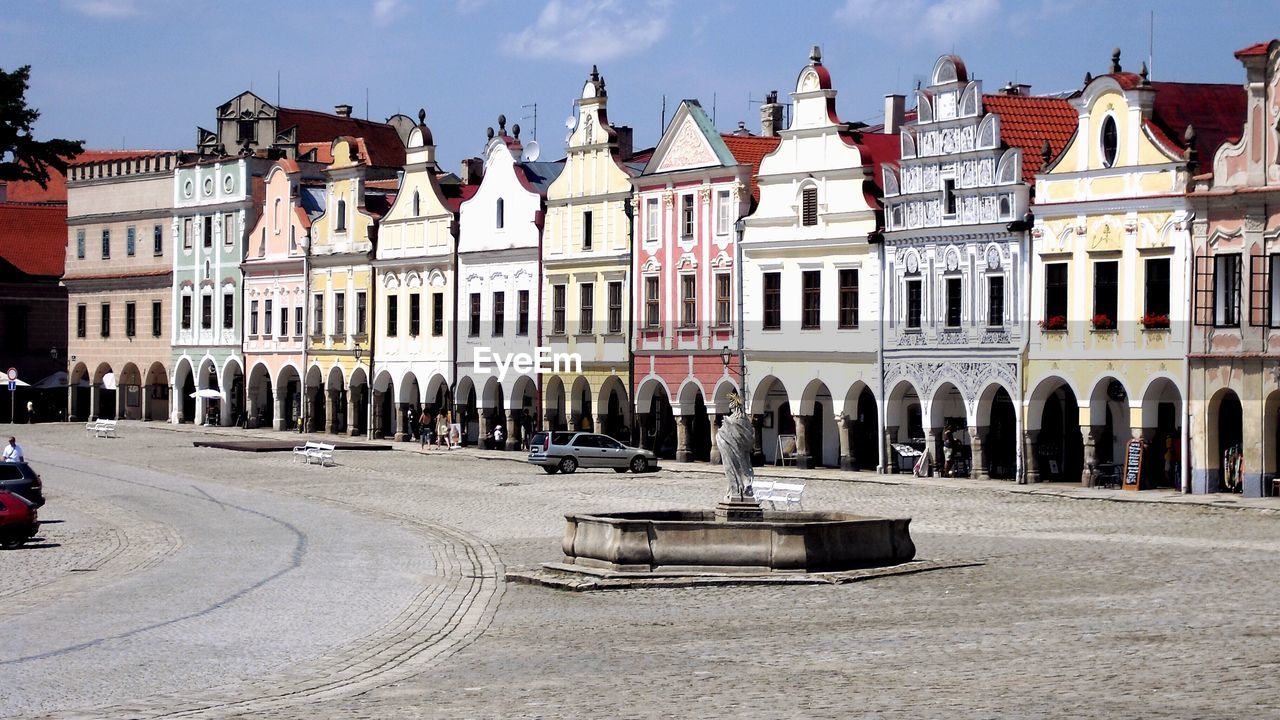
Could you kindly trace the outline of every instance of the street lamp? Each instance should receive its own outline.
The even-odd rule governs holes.
[[[369,399],[367,408],[366,425],[365,431],[367,439],[373,440],[372,429],[373,406],[372,383],[372,360],[366,378],[366,389]],[[363,356],[362,349],[358,344],[354,349],[354,357],[358,368],[359,367]]]

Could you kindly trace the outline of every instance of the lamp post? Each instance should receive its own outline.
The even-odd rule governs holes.
[[[372,387],[372,361],[370,365],[366,378],[366,389],[369,399],[365,427],[366,436],[368,440],[373,440],[372,429],[372,416],[373,412]],[[361,346],[357,345],[354,350],[354,356],[357,366],[360,367],[361,361],[363,354]]]

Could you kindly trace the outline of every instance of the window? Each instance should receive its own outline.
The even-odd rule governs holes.
[[[193,222],[192,218],[185,218],[183,222],[182,239],[183,248],[187,250],[192,249],[192,242]]]
[[[103,229],[101,237],[101,256],[104,260],[110,258],[110,229]]]
[[[1116,122],[1113,116],[1108,115],[1103,121],[1101,128],[1100,140],[1102,155],[1102,163],[1105,168],[1109,168],[1113,166],[1117,156],[1118,150],[1118,135]]]
[[[680,276],[681,284],[681,327],[687,328],[696,326],[697,320],[697,294],[696,277],[690,273]]]
[[[389,295],[387,299],[387,323],[386,325],[388,337],[396,337],[398,333],[398,295]]]
[[[273,234],[279,234],[283,223],[283,215],[282,211],[283,207],[283,203],[281,198],[276,198],[273,204],[272,223]]]
[[[950,328],[956,328],[960,326],[961,322],[963,297],[962,292],[963,287],[961,277],[950,277],[945,279],[946,301],[946,326]]]
[[[289,337],[289,309],[286,307],[281,307],[279,314],[280,321],[279,326],[279,337],[282,339]]]
[[[593,333],[594,329],[594,283],[582,283],[580,286],[580,325],[578,333],[584,335]]]
[[[660,211],[659,200],[656,198],[649,198],[646,202],[646,238],[648,241],[655,242],[659,239],[660,233]]]
[[[645,326],[649,328],[658,328],[660,323],[659,316],[659,279],[656,277],[645,277]]]
[[[250,315],[250,336],[257,336],[259,332],[259,301],[253,300],[250,304],[251,308]]]
[[[235,215],[232,213],[225,213],[223,216],[223,242],[226,247],[233,247],[236,237],[235,226]]]
[[[410,301],[410,309],[409,307],[410,317],[409,332],[410,336],[415,337],[420,334],[421,314],[421,294],[417,292],[412,292],[409,297]]]
[[[298,248],[296,238],[296,228],[291,224],[289,228],[289,248],[290,252],[296,252]]]
[[[163,255],[163,234],[162,225],[157,224],[153,226],[153,255],[158,257]]]
[[[1214,324],[1218,327],[1239,327],[1239,312],[1241,277],[1241,256],[1238,254],[1214,255]]]
[[[481,297],[480,293],[470,293],[469,298],[469,337],[478,337],[480,333],[481,305]]]
[[[345,292],[336,292],[334,295],[334,336],[345,336],[345,322],[346,318],[345,307]]]
[[[135,256],[136,250],[136,229],[133,225],[126,228],[126,254],[129,258]]]
[[[85,258],[85,231],[79,228],[76,232],[76,256],[79,260]]]
[[[922,297],[922,280],[919,278],[911,278],[906,281],[907,303],[907,329],[919,329],[922,325],[922,312],[923,308]]]
[[[776,330],[781,328],[781,272],[765,272],[763,276],[763,305],[762,312],[763,330]]]
[[[566,286],[562,284],[553,286],[553,321],[552,334],[564,334],[566,331]]]
[[[367,334],[367,296],[365,291],[357,291],[356,296],[356,335],[363,336]]]
[[[1168,326],[1168,318],[1170,310],[1171,287],[1170,282],[1170,258],[1157,258],[1145,260],[1144,314],[1143,323],[1146,327]]]
[[[493,297],[492,320],[493,323],[492,336],[501,336],[504,334],[505,318],[505,292],[494,292]]]
[[[530,296],[528,290],[518,290],[518,297],[517,335],[523,336],[527,336],[529,332],[529,302]]]
[[[593,213],[590,211],[583,211],[583,239],[582,246],[583,250],[591,250],[593,247]]]
[[[1094,327],[1101,329],[1114,329],[1117,317],[1118,299],[1118,261],[1101,261],[1094,263]]]
[[[201,328],[207,330],[212,328],[212,312],[213,308],[211,294],[206,294],[201,295]]]
[[[444,296],[443,292],[434,292],[432,295],[432,336],[439,337],[443,335],[444,310],[443,306]]]
[[[126,337],[131,338],[136,336],[136,302],[126,302],[126,324],[125,331]]]
[[[223,298],[223,321],[222,325],[224,329],[232,329],[234,326],[234,302],[235,294],[229,289],[224,289]]]
[[[111,326],[110,312],[111,308],[109,303],[102,303],[101,306],[100,331],[100,335],[105,338],[110,336],[110,324]]]
[[[717,233],[721,235],[727,235],[731,230],[734,218],[732,216],[731,195],[729,191],[722,190],[717,193]]]
[[[412,215],[416,217],[421,215],[420,208],[420,196],[419,192],[415,190],[412,200]]]
[[[817,187],[811,185],[802,189],[802,205],[801,222],[802,226],[817,226]]]
[[[621,281],[612,281],[608,283],[608,326],[607,331],[610,333],[622,333],[622,296],[623,290]]]
[[[505,202],[503,198],[497,198],[495,206],[495,227],[498,229],[503,229],[505,221]]]
[[[76,315],[76,338],[82,338],[86,337],[87,314],[87,305],[78,303]]]
[[[188,330],[192,327],[192,307],[193,297],[190,295],[183,295],[181,304],[180,325],[181,329]]]
[[[323,295],[319,293],[313,294],[313,324],[312,335],[323,335],[324,329],[323,321],[324,319],[324,308]]]
[[[690,194],[681,195],[681,238],[692,238],[694,225],[694,196]]]
[[[955,215],[957,211],[955,188],[956,183],[954,178],[947,178],[943,180],[943,193],[944,215]]]
[[[1005,324],[1004,307],[1004,275],[993,275],[987,277],[988,297],[988,314],[987,323],[989,327],[1001,327]]]
[[[853,329],[858,327],[859,321],[859,301],[858,284],[859,280],[858,269],[840,269],[839,274],[839,309],[838,328],[843,329]]]
[[[273,301],[268,299],[264,303],[263,336],[270,337],[272,333],[273,321]]]
[[[242,145],[247,141],[252,144],[256,141],[256,121],[251,120],[239,120],[237,123],[237,143]]]
[[[1045,283],[1045,323],[1051,326],[1059,324],[1064,329],[1068,310],[1068,263],[1054,263],[1045,265],[1046,278]]]
[[[304,310],[303,312],[303,306],[299,305],[294,308],[294,332],[295,336],[301,338],[303,335]]]
[[[162,332],[162,301],[152,301],[151,327],[152,337],[160,337]]]
[[[817,270],[802,271],[802,329],[816,329],[820,328],[821,302],[821,271]]]
[[[336,232],[346,232],[346,203],[344,199],[339,199],[337,204],[336,223],[335,228]]]
[[[717,327],[728,327],[731,322],[731,276],[727,273],[718,273],[714,275],[715,291],[715,311],[714,322]]]
[[[213,228],[214,226],[212,217],[202,218],[203,238],[203,248],[211,248],[213,243]]]

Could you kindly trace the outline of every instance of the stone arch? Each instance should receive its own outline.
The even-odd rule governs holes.
[[[741,398],[741,392],[736,381],[732,377],[724,376],[720,380],[715,387],[712,406],[716,414],[724,415],[730,413],[729,395],[736,392]]]
[[[373,385],[373,406],[372,415],[370,419],[373,437],[389,437],[396,438],[397,432],[401,433],[398,439],[403,440],[403,430],[397,430],[402,414],[397,413],[395,398],[395,383],[390,373],[385,369],[375,373]]]
[[[269,370],[265,363],[258,362],[250,369],[246,390],[248,421],[249,426],[254,428],[271,426],[275,415],[275,396]]]
[[[761,448],[767,462],[778,462],[777,454],[780,436],[794,436],[796,432],[796,422],[793,410],[794,405],[784,383],[774,375],[767,375],[758,382],[751,398],[752,414],[761,416]]]
[[[988,383],[978,394],[974,415],[976,436],[970,438],[973,449],[973,476],[982,479],[1016,479],[1019,470],[1018,443],[1022,435],[1014,392],[1001,381],[997,380]]]
[[[699,397],[702,397],[704,403],[707,396],[701,383],[696,377],[689,376],[680,386],[677,395],[677,401],[676,405],[679,409],[681,414],[692,414]]]
[[[640,382],[637,392],[637,403],[636,407],[638,434],[638,443],[645,448],[652,449],[660,458],[674,459],[677,448],[677,438],[676,421],[668,388],[664,380],[658,376],[650,375]]]
[[[126,419],[142,419],[142,404],[141,393],[142,379],[141,374],[136,364],[132,362],[126,362],[121,369],[117,377],[118,389],[117,395],[118,409],[117,416]]]
[[[651,375],[644,378],[638,383],[636,397],[636,406],[639,413],[644,408],[643,412],[646,412],[656,393],[660,391],[664,397],[670,398],[670,392],[665,380],[658,376]]]
[[[1243,451],[1244,438],[1243,407],[1239,396],[1233,388],[1225,387],[1219,389],[1207,402],[1206,423],[1206,442],[1207,455],[1204,491],[1209,492],[1238,492],[1243,488],[1242,480],[1233,469],[1236,453]]]
[[[1024,402],[1027,428],[1024,432],[1029,446],[1025,456],[1026,474],[1028,482],[1051,481],[1075,481],[1083,478],[1088,469],[1086,465],[1084,439],[1080,422],[1081,413],[1077,394],[1071,383],[1056,374],[1041,378]]]
[[[563,380],[558,375],[552,375],[547,380],[544,390],[543,412],[544,428],[552,430],[559,430],[566,427],[567,412],[566,397]]]
[[[247,422],[245,416],[245,377],[244,370],[241,360],[235,356],[230,356],[223,362],[220,379],[223,396],[221,408],[220,424],[224,426],[237,425],[243,426]]]
[[[630,442],[630,428],[633,422],[631,404],[628,397],[627,389],[622,379],[615,375],[609,375],[601,384],[597,399],[597,415],[600,419],[598,431],[625,442]]]
[[[575,419],[575,429],[581,428],[582,418],[590,416],[593,412],[592,391],[590,383],[585,376],[579,375],[573,379],[567,399],[570,416]]]
[[[165,419],[167,414],[170,388],[169,387],[168,370],[161,361],[153,361],[146,373],[142,390],[143,420]]]
[[[856,470],[866,470],[884,468],[881,438],[884,437],[878,400],[874,388],[862,380],[855,380],[846,391],[843,405],[844,427],[841,431],[847,436],[848,456],[841,458],[841,469]]]
[[[840,459],[840,442],[836,417],[835,399],[827,386],[821,379],[815,378],[808,383],[801,394],[797,423],[799,447],[798,465],[804,466],[808,462],[815,466],[837,467]],[[843,407],[843,396],[839,399]]]
[[[280,368],[275,377],[276,408],[274,426],[278,430],[293,430],[297,425],[297,421],[301,416],[303,391],[302,378],[299,368],[290,362]]]
[[[409,370],[403,373],[398,383],[399,388],[398,397],[398,401],[403,404],[407,404],[416,406],[421,401],[421,397],[419,385],[416,375],[413,371]]]

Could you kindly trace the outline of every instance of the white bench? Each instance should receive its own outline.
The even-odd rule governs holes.
[[[97,420],[95,421],[89,421],[86,425],[85,429],[87,433],[93,433],[95,437],[118,437],[117,430],[117,421],[113,420]]]
[[[309,465],[313,459],[323,466],[334,465],[335,444],[308,441],[305,445],[293,447],[293,452],[295,456]]]
[[[802,508],[802,499],[805,486],[804,484],[756,480],[752,483],[754,496],[760,502],[769,502],[773,509],[777,509],[777,503],[783,503],[785,509],[791,509],[793,505],[797,508]]]

